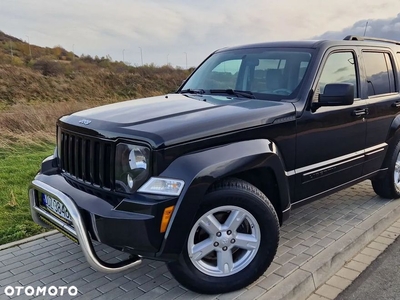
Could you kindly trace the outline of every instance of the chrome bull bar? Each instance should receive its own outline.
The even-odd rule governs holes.
[[[89,265],[98,271],[105,273],[115,273],[123,271],[139,265],[141,261],[140,257],[130,259],[113,264],[104,261],[99,258],[96,253],[91,239],[77,207],[71,199],[63,193],[45,183],[38,180],[33,180],[29,189],[29,194],[32,219],[38,224],[44,227],[49,227],[49,225],[40,218],[43,218],[54,225],[58,230],[77,239],[81,247],[83,253]],[[45,210],[39,207],[36,197],[37,193],[35,191],[41,192],[54,198],[62,202],[66,207],[71,217],[72,221],[73,227],[65,223]]]

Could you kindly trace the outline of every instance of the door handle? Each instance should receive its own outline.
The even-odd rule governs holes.
[[[400,101],[395,101],[394,104],[393,102],[391,106],[394,107],[400,107]]]
[[[354,116],[358,116],[367,115],[368,113],[368,109],[366,108],[362,109],[357,109],[353,110],[352,115]]]

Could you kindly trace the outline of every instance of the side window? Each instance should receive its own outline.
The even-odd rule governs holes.
[[[336,83],[350,83],[354,85],[354,95],[356,99],[358,96],[358,87],[355,61],[353,52],[339,52],[331,54],[328,58],[326,62],[319,81],[319,93],[322,94],[324,93],[324,89],[327,84]]]
[[[395,92],[396,88],[394,82],[394,78],[392,62],[389,55],[387,53],[371,52],[363,52],[364,61],[368,86],[368,96],[372,96],[390,93]]]
[[[389,76],[389,80],[391,91],[394,92],[396,91],[396,87],[395,82],[394,72],[392,60],[389,54],[387,53],[385,53],[386,64],[387,64]]]

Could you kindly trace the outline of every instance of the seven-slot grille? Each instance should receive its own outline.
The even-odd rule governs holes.
[[[83,136],[61,129],[59,132],[61,135],[59,139],[60,158],[59,162],[62,170],[67,173],[90,184],[96,185],[102,188],[114,189],[114,161],[115,151],[113,143],[85,136]]]

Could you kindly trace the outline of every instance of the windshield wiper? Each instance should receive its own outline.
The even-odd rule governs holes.
[[[229,89],[213,89],[209,91],[211,92],[209,93],[225,93],[230,95],[234,95],[238,97],[241,97],[255,99],[255,97],[251,91],[245,91]]]
[[[206,92],[202,89],[183,89],[185,90],[181,90],[180,93],[184,93],[197,94],[203,94]]]

